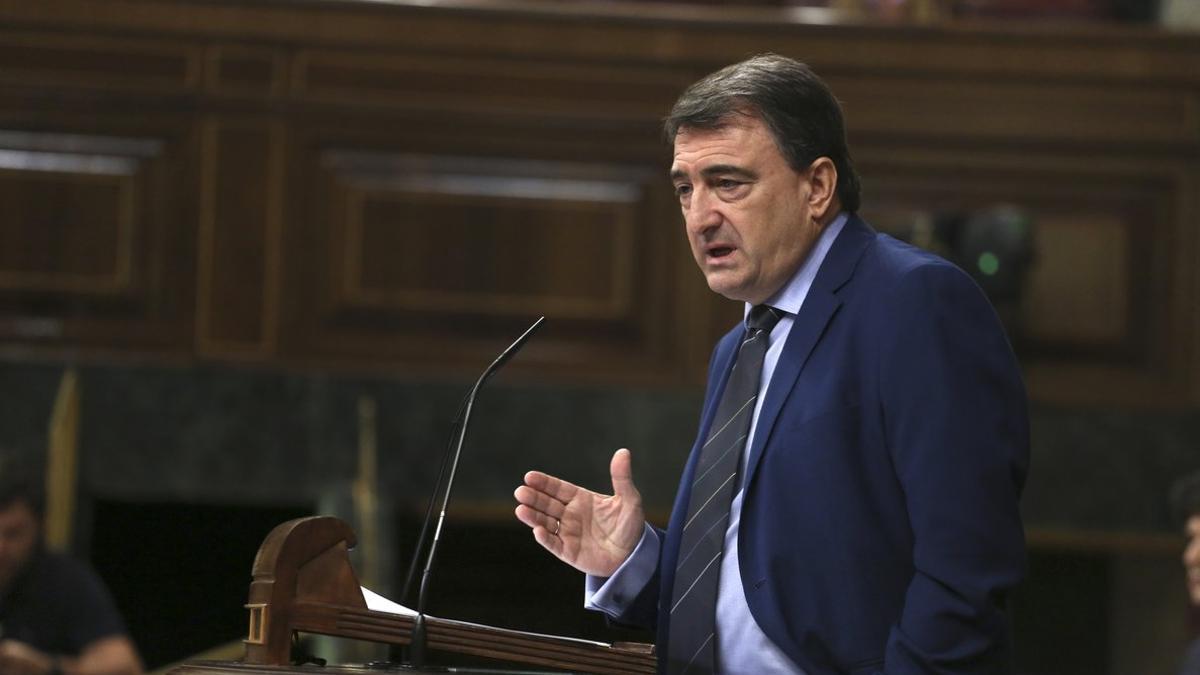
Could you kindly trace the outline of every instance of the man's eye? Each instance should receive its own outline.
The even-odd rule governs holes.
[[[684,197],[690,194],[691,190],[691,186],[686,184],[675,185],[675,193],[677,197]]]
[[[724,190],[729,190],[734,189],[741,185],[741,182],[730,179],[723,179],[717,182],[717,187]]]

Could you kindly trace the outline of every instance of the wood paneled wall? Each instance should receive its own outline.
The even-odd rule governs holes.
[[[542,312],[550,322],[512,368],[530,377],[586,382],[694,385],[702,380],[711,343],[738,315],[738,306],[711,295],[691,261],[665,174],[670,150],[659,140],[658,121],[681,89],[700,75],[756,52],[774,51],[805,59],[826,77],[845,104],[855,158],[865,178],[865,216],[886,231],[942,211],[1016,204],[1033,217],[1037,260],[1029,275],[1018,343],[1033,396],[1073,404],[1189,406],[1200,402],[1200,203],[1200,38],[1141,29],[983,26],[804,25],[788,10],[512,2],[378,3],[346,1],[90,0],[0,0],[0,347],[7,358],[158,358],[420,374],[473,372]]]

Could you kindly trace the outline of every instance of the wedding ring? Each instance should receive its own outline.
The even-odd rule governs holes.
[[[561,529],[562,522],[559,518],[559,520],[556,520],[556,527],[552,534],[554,536],[558,536],[559,533]]]

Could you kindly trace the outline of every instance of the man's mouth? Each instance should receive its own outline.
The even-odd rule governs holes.
[[[711,260],[719,260],[727,257],[731,255],[735,249],[731,246],[711,246],[706,249],[706,255]]]

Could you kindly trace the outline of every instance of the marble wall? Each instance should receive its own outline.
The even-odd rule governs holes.
[[[352,479],[357,469],[358,402],[364,395],[376,401],[380,483],[384,495],[400,507],[422,505],[459,403],[471,383],[462,381],[399,381],[365,377],[236,370],[218,366],[170,367],[80,366],[81,399],[81,487],[84,494],[108,499],[262,504],[314,502],[332,486]],[[633,390],[553,386],[509,381],[501,374],[492,380],[477,403],[455,497],[477,513],[506,505],[524,470],[538,468],[599,489],[607,486],[607,462],[615,447],[634,449],[636,478],[652,513],[663,515],[669,510],[678,473],[692,440],[702,398],[699,390]],[[1200,413],[1081,410],[1033,405],[1033,461],[1023,506],[1028,526],[1087,531],[1168,532],[1173,530],[1165,494],[1175,477],[1200,468]],[[0,447],[35,456],[45,451],[48,421],[63,364],[0,364]]]

